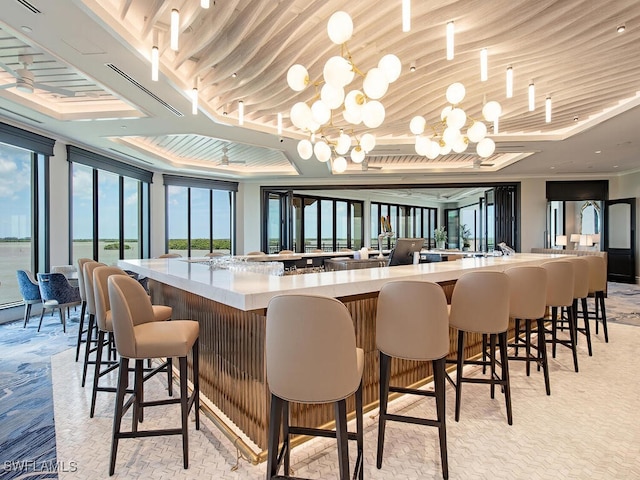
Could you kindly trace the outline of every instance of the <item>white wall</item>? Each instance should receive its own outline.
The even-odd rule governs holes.
[[[260,224],[261,220],[260,209],[261,202],[260,193],[260,184],[246,183],[240,182],[236,198],[237,215],[236,236],[236,253],[241,254],[261,250],[261,239]]]
[[[530,252],[531,248],[540,247],[544,246],[546,223],[546,179],[523,179],[521,182],[521,210],[520,221],[521,239],[520,252]]]
[[[50,240],[50,265],[65,265],[69,263],[69,183],[69,163],[67,159],[66,144],[57,141],[54,145],[54,154],[50,159],[50,228],[49,232]]]

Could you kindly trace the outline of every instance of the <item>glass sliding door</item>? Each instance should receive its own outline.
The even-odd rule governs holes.
[[[188,198],[189,188],[172,185],[167,185],[166,212],[167,252],[179,254],[183,256],[188,256],[188,222],[189,218],[188,214],[189,202]]]
[[[211,190],[199,188],[190,188],[189,230],[190,232],[189,239],[189,256],[201,257],[208,253],[212,250],[212,237]]]
[[[72,225],[72,250],[71,259],[73,264],[76,265],[79,258],[87,258],[94,259],[94,224],[94,168],[81,164],[71,163],[72,175],[71,179]]]
[[[104,171],[98,171],[98,261],[102,262],[108,265],[115,265],[119,259],[120,245],[119,237],[120,225],[120,202],[115,200],[120,198],[119,175]]]
[[[212,242],[213,250],[223,253],[231,253],[233,248],[232,243],[233,206],[232,197],[232,192],[221,190],[212,190],[213,200],[212,237]]]
[[[129,258],[133,259],[137,258],[141,258],[142,233],[141,229],[142,221],[142,207],[141,201],[142,194],[141,190],[142,182],[135,179],[125,177],[123,180],[123,192],[124,196],[123,209],[123,250],[122,255],[125,259]]]

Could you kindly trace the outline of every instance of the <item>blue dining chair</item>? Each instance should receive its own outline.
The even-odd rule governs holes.
[[[69,307],[81,304],[81,299],[78,287],[71,286],[64,274],[60,273],[37,273],[39,287],[43,302],[43,306],[38,329],[40,331],[43,317],[46,310],[59,310],[61,322],[63,325],[63,331],[66,332],[66,324],[65,309]]]
[[[32,273],[27,270],[17,270],[16,272],[19,288],[25,305],[24,320],[23,328],[25,329],[30,316],[32,305],[43,302],[41,296],[38,283],[34,278]]]

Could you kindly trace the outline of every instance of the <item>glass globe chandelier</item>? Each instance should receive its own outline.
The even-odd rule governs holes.
[[[429,136],[424,134],[427,126],[425,118],[421,116],[413,116],[409,126],[412,133],[416,135],[415,146],[416,153],[433,160],[440,155],[445,155],[451,152],[462,153],[467,150],[469,143],[476,143],[476,153],[483,158],[491,156],[495,150],[495,142],[487,136],[487,128],[484,122],[468,117],[460,105],[466,94],[465,86],[460,83],[452,83],[446,91],[446,99],[449,104],[441,111],[441,122],[435,125],[430,126],[432,132]],[[482,115],[487,122],[497,122],[502,112],[500,104],[496,101],[489,101],[483,106]],[[466,132],[462,132],[466,126]]]
[[[333,43],[341,46],[341,53],[328,59],[324,66],[321,79],[311,82],[307,69],[299,64],[292,65],[287,72],[287,82],[292,91],[301,92],[310,84],[314,85],[315,93],[311,100],[305,102],[301,101],[294,104],[290,112],[290,118],[293,125],[307,133],[310,138],[301,140],[296,147],[301,158],[308,159],[315,155],[316,159],[322,162],[327,162],[333,157],[332,167],[335,172],[345,172],[347,165],[346,157],[348,153],[353,163],[362,163],[367,153],[374,149],[376,140],[372,133],[355,133],[362,130],[361,125],[368,129],[374,129],[380,126],[385,118],[385,109],[380,100],[386,93],[390,84],[399,78],[401,71],[401,62],[394,54],[388,54],[382,57],[377,66],[364,73],[356,67],[346,44],[353,34],[353,23],[351,18],[346,12],[338,11],[331,16],[327,26],[328,36]],[[356,77],[362,78],[362,87],[350,86]]]

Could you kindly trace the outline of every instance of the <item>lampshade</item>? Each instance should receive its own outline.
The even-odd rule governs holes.
[[[339,45],[347,41],[351,38],[353,31],[353,23],[351,17],[345,11],[338,11],[333,14],[328,21],[327,30],[330,40],[334,43]]]
[[[410,122],[410,131],[415,135],[421,135],[424,131],[426,125],[426,121],[424,117],[422,116],[414,116]]]
[[[599,244],[601,239],[601,237],[600,233],[596,233],[591,235],[593,243],[595,244]]]
[[[580,240],[580,234],[571,234],[570,237],[570,241],[573,243],[578,243]]]
[[[593,244],[592,236],[587,234],[588,235],[580,235],[579,245],[582,246],[592,246]]]
[[[299,64],[293,64],[289,69],[287,75],[287,82],[290,88],[295,91],[302,91],[306,86],[309,82],[309,77],[307,69],[303,66]]]
[[[557,235],[555,241],[555,245],[560,246],[567,246],[567,236],[565,235]]]
[[[365,152],[367,153],[371,151],[375,148],[376,143],[376,139],[374,135],[369,133],[364,133],[366,134],[363,134],[360,141],[360,145]]]
[[[342,173],[346,170],[347,166],[347,162],[345,158],[341,156],[334,159],[333,164],[333,170],[337,173]]]

